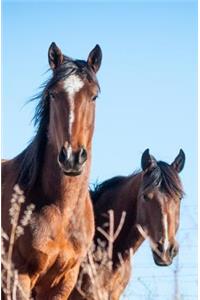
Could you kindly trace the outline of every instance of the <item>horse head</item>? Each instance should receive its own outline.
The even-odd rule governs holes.
[[[100,88],[96,76],[96,74],[100,67],[102,58],[102,53],[100,47],[97,45],[89,54],[87,61],[79,60],[74,60],[62,54],[62,53],[55,43],[51,43],[48,53],[49,64],[53,74],[52,78],[49,82],[45,90],[45,99],[49,104],[49,111],[48,144],[52,146],[57,153],[57,160],[60,167],[64,174],[70,176],[75,176],[81,174],[88,156],[88,152],[90,149],[94,126],[95,110],[95,101],[98,95]]]
[[[183,196],[183,191],[180,179],[178,173],[182,171],[185,161],[185,155],[182,149],[171,165],[161,161],[157,162],[155,158],[149,153],[149,149],[147,149],[142,156],[141,162],[143,173],[142,181],[138,196],[138,203],[137,222],[147,234],[151,242],[153,257],[156,264],[160,266],[166,266],[171,264],[178,251],[178,243],[176,240],[176,234],[179,226],[180,210],[180,203]]]

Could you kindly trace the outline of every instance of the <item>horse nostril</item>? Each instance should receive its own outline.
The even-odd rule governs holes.
[[[175,244],[175,246],[171,246],[169,250],[169,254],[171,258],[175,257],[178,253],[178,248]]]
[[[163,248],[163,244],[159,242],[158,241],[157,248],[160,253],[162,253],[164,249]]]
[[[66,159],[67,153],[65,147],[62,147],[60,152],[59,155],[59,161],[60,163],[64,163]]]
[[[83,164],[87,159],[87,153],[86,149],[82,147],[80,151],[78,156],[78,160],[79,164]]]

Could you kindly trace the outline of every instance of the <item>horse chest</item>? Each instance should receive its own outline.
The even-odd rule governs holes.
[[[45,254],[45,260],[41,261],[40,256],[41,256],[40,251],[36,251],[37,261],[42,263],[42,265],[36,264],[40,267],[35,271],[39,274],[37,285],[37,290],[43,289],[47,289],[56,285],[61,280],[64,275],[76,266],[79,262],[79,253],[76,252],[73,244],[68,241],[64,236],[60,235],[55,239],[49,239],[46,245],[43,249],[42,254],[46,253]],[[48,245],[48,250],[47,248]]]
[[[75,257],[77,252],[77,246],[73,239],[70,239],[67,227],[66,227],[64,218],[63,217],[55,206],[50,207],[45,207],[41,213],[33,218],[31,226],[32,236],[32,248],[39,252],[40,252],[46,255],[48,263],[47,262],[48,267],[54,265],[52,264],[64,265],[71,257]]]
[[[37,289],[47,289],[57,284],[62,276],[78,265],[85,254],[86,255],[91,233],[88,237],[88,231],[84,221],[81,219],[67,223],[66,219],[55,205],[54,205],[44,207],[40,213],[34,215],[32,221],[30,229],[32,238],[31,247],[30,251],[33,253],[29,260],[33,276],[33,286],[36,279]],[[29,256],[28,255],[27,251],[24,256],[25,257]]]

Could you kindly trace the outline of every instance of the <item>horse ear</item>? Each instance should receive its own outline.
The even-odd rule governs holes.
[[[149,168],[152,167],[156,167],[157,165],[156,159],[151,155],[150,156],[149,149],[146,149],[142,155],[141,162],[142,170],[144,171]]]
[[[102,58],[102,53],[101,49],[99,45],[96,45],[94,49],[90,52],[87,60],[88,65],[92,68],[95,73],[99,70],[101,64]]]
[[[178,173],[182,171],[184,167],[185,161],[185,154],[183,150],[181,148],[178,155],[179,156],[177,156],[171,165]]]
[[[52,70],[54,70],[62,64],[63,60],[63,55],[61,51],[53,41],[49,48],[48,52],[48,56],[49,64]]]

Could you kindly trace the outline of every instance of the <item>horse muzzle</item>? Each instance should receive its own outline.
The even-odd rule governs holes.
[[[68,176],[77,176],[81,174],[83,170],[85,163],[87,159],[87,152],[85,148],[83,147],[79,147],[81,148],[77,151],[72,151],[72,149],[70,145],[66,148],[63,146],[58,156],[58,162],[64,174]]]
[[[155,264],[159,266],[168,266],[172,264],[173,260],[173,259],[178,253],[179,248],[178,243],[173,243],[175,244],[170,245],[168,249],[165,251],[163,251],[162,246],[161,248],[159,244],[158,246],[156,250],[156,251],[152,249],[153,257]]]
[[[169,258],[167,258],[162,255],[158,255],[156,252],[152,251],[153,255],[153,257],[154,261],[157,266],[168,266],[172,264],[172,259],[168,257]]]

